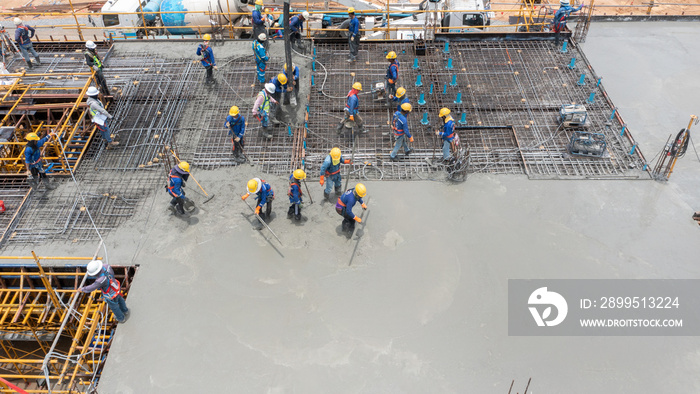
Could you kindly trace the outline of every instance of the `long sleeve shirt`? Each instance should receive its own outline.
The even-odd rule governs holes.
[[[183,182],[183,176],[176,168],[172,168],[170,172],[169,177],[169,183],[168,192],[174,197],[183,197],[184,195],[182,190]]]
[[[583,7],[583,3],[580,6],[576,8],[569,6],[561,6],[557,11],[554,16],[552,24],[554,32],[559,32],[566,26],[568,17],[569,17],[570,13],[579,11]]]
[[[110,119],[114,117],[106,110],[101,102],[97,99],[93,97],[88,97],[87,103],[89,110],[91,116],[94,122],[95,117],[98,113],[105,116]]]
[[[216,66],[215,60],[212,48],[201,43],[197,48],[196,55],[201,57],[200,61],[201,61],[202,66],[207,67],[212,66]]]
[[[22,45],[30,43],[35,34],[35,29],[29,26],[21,25],[23,26],[18,26],[15,32],[15,42],[20,45]]]
[[[303,32],[303,25],[304,21],[298,16],[300,15],[295,15],[290,19],[289,26],[292,32],[299,32],[299,33]]]
[[[357,95],[357,91],[353,88],[348,94],[346,101],[346,109],[349,113],[349,115],[356,115],[358,112],[359,100]]]
[[[256,9],[252,13],[252,20],[253,24],[257,26],[261,26],[264,25],[264,21],[262,15],[260,11]]]
[[[394,96],[392,100],[395,102],[399,102],[398,103],[396,110],[397,111],[401,111],[401,105],[405,103],[410,103],[410,101],[405,94],[402,98],[401,98]]]
[[[443,131],[439,132],[438,134],[442,139],[447,141],[451,141],[454,139],[455,123],[452,117],[448,116],[445,120],[445,122],[443,126]]]
[[[392,122],[392,130],[396,136],[406,135],[406,137],[411,138],[411,135],[409,131],[407,119],[400,111],[395,111]]]
[[[354,17],[349,21],[348,31],[351,36],[358,36],[359,34],[359,22],[357,18],[358,17]]]
[[[296,82],[298,82],[299,78],[299,70],[298,66],[294,66],[293,80]],[[289,79],[290,77],[286,70],[283,69],[283,72],[285,76]]]
[[[254,42],[253,40],[253,49],[255,57],[256,63],[260,64],[261,63],[266,63],[269,59],[269,57],[266,52],[264,47],[259,41],[255,40]]]
[[[278,94],[287,90],[287,83],[283,84],[278,80],[277,75],[270,80],[270,84],[271,83],[275,85],[275,90]]]
[[[95,70],[103,68],[103,64],[96,51],[86,50],[84,54],[86,62],[86,63],[90,68],[94,68]]]
[[[245,119],[243,115],[239,115],[235,117],[230,115],[227,115],[225,126],[229,128],[228,136],[234,136],[240,138],[244,137],[245,131]]]
[[[84,287],[81,291],[84,293],[90,293],[98,289],[102,289],[106,288],[109,284],[109,279],[106,275],[97,274],[99,275],[92,284]],[[103,263],[103,270],[107,270],[109,276],[114,277],[114,272],[110,265],[106,263]]]
[[[398,81],[399,75],[399,62],[395,60],[388,66],[387,70],[386,77],[390,84],[391,83],[395,83]]]
[[[302,193],[300,185],[300,181],[294,178],[293,174],[289,177],[290,183],[290,188],[288,192],[289,200],[291,204],[300,204],[302,201]]]
[[[41,157],[41,153],[40,148],[47,142],[51,135],[48,135],[37,141],[36,149],[34,149],[28,145],[25,148],[25,162],[27,166],[31,166],[36,164],[40,161]]]
[[[341,164],[349,164],[351,160],[346,159],[342,156],[337,164],[333,164],[332,157],[329,155],[327,155],[322,164],[320,172],[320,175],[325,176],[329,176],[339,174],[340,170]]]
[[[269,113],[270,102],[277,103],[277,101],[267,93],[267,91],[263,89],[258,95],[254,103],[252,111],[253,115],[256,115],[264,113]]]
[[[336,203],[336,207],[345,207],[346,215],[350,216],[354,219],[356,215],[352,212],[352,209],[357,202],[363,205],[364,201],[361,197],[355,197],[354,188],[349,189],[338,198],[338,202]]]
[[[257,206],[263,207],[267,202],[269,198],[270,199],[274,197],[274,192],[269,184],[264,181],[261,180],[262,184],[260,191],[256,192],[257,196],[258,202]]]

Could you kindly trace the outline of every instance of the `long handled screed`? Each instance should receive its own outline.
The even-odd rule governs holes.
[[[210,201],[216,196],[213,192],[210,196],[196,179],[192,173],[189,174],[202,191],[208,198],[204,200],[203,204],[205,204]],[[170,150],[171,153],[175,158],[179,163],[180,160],[173,150],[171,148]]]
[[[307,191],[308,197],[309,195],[310,203],[313,204],[313,199],[309,190],[306,182],[304,178],[303,182]]]
[[[280,245],[284,246],[280,240],[267,224],[260,217],[250,205],[246,200],[243,200],[245,203],[253,213],[260,223],[266,227],[270,232],[278,241]]]
[[[352,253],[351,257],[349,261],[348,266],[351,266],[353,260],[357,250],[361,236],[362,235],[358,235],[355,246]],[[361,212],[360,217],[362,220],[362,230],[364,230],[368,218],[369,216],[369,209],[367,209],[367,213],[366,217],[363,217],[365,213],[365,211]],[[367,204],[369,201],[369,196],[366,201]],[[362,234],[364,234],[364,231],[363,232]]]

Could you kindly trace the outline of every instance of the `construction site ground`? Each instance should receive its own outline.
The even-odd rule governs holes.
[[[700,340],[690,337],[508,337],[508,279],[549,278],[607,279],[622,278],[700,278],[695,256],[700,244],[699,227],[690,217],[700,206],[698,187],[700,160],[690,148],[667,183],[635,180],[532,180],[523,175],[478,173],[457,184],[434,181],[366,181],[369,207],[352,239],[340,234],[340,218],[330,203],[324,203],[316,172],[309,175],[313,205],[307,196],[301,224],[287,220],[286,173],[263,173],[266,160],[259,160],[255,166],[196,163],[192,173],[214,199],[205,204],[194,181],[188,181],[186,192],[198,205],[198,212],[187,220],[169,214],[164,171],[160,171],[133,215],[104,236],[111,265],[140,265],[126,300],[132,312],[129,322],[118,327],[99,386],[103,393],[404,393],[448,392],[507,393],[512,380],[520,393],[531,377],[531,393],[700,392]],[[698,112],[695,94],[700,84],[695,72],[699,51],[697,23],[593,23],[583,49],[649,161],[671,135],[687,125],[689,115]],[[199,100],[185,109],[172,107],[181,122],[178,143],[184,155],[193,160],[207,153],[198,144],[223,125],[223,119],[202,119],[195,109],[213,105],[225,111],[236,98],[218,96],[198,87]],[[247,180],[258,175],[273,184],[277,197],[270,226],[282,240],[281,245],[265,230],[253,230],[255,220],[241,199]],[[8,243],[3,255],[28,255],[30,249],[43,256],[85,256],[93,254],[96,242],[60,240],[38,244]],[[131,44],[128,51],[163,56],[181,44]],[[128,173],[135,164],[111,156],[109,163]],[[252,64],[248,51],[221,53],[235,65],[237,52]],[[254,88],[241,97],[248,115]],[[224,136],[210,139],[212,146],[228,146]],[[259,159],[266,152],[249,141]],[[288,114],[288,121],[299,121],[299,114]],[[328,128],[334,128],[338,119],[328,119]],[[232,82],[237,78],[236,69],[228,72]],[[118,65],[121,46],[113,54]],[[155,84],[145,75],[142,84]],[[76,187],[65,181],[61,189]],[[174,87],[163,82],[165,93]],[[272,59],[278,68],[283,59]],[[122,90],[130,86],[114,82]]]

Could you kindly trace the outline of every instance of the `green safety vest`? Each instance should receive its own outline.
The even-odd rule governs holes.
[[[102,64],[98,56],[90,51],[85,51],[86,55],[91,56],[96,66],[97,65],[100,69],[102,68]]]
[[[261,94],[264,96],[264,100],[260,108],[263,111],[261,112],[269,113],[270,103],[269,97],[267,92],[263,90],[263,91],[260,92],[259,95]]]

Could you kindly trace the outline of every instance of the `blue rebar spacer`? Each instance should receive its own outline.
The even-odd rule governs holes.
[[[452,82],[449,84],[454,87],[455,86],[457,86],[457,76],[455,73],[452,78]]]
[[[428,118],[428,114],[429,113],[425,112],[421,121],[421,124],[426,125],[430,124],[429,123]]]
[[[574,57],[572,57],[570,62],[568,66],[569,69],[573,69],[575,68],[576,58]]]
[[[595,91],[592,91],[590,94],[588,99],[587,100],[588,103],[593,103],[594,101],[595,95]]]
[[[413,67],[411,68],[415,69],[419,69],[419,63],[418,58],[415,58],[414,60]]]
[[[446,41],[445,44],[443,52],[444,53],[448,54],[449,52],[449,42]]]
[[[443,92],[443,96],[445,94],[447,94],[447,84],[444,84]]]
[[[426,103],[425,99],[424,98],[424,93],[420,93],[420,96],[418,102],[419,105],[425,105]]]
[[[625,132],[626,128],[626,124],[623,124],[620,134],[620,136],[623,136]]]
[[[312,71],[316,71],[316,64],[315,59],[312,63]]]
[[[457,97],[455,101],[453,102],[456,104],[462,104],[462,99],[461,101],[462,94],[460,91],[457,95]]]
[[[417,75],[417,78],[415,84],[416,87],[419,87],[423,85],[422,82],[422,77],[419,73],[419,75]]]
[[[433,94],[434,86],[435,85],[431,83],[429,93],[431,95]]]
[[[634,144],[629,154],[632,155],[635,153],[636,147],[638,145]]]
[[[453,69],[453,63],[452,58],[448,58],[448,62],[446,68],[449,69]]]
[[[314,77],[315,76],[311,75],[311,86],[315,86]]]
[[[466,125],[467,124],[466,117],[466,113],[462,113],[461,118],[458,122],[458,123],[462,125]]]
[[[562,53],[566,53],[568,52],[567,47],[568,42],[566,41],[564,41],[562,45],[562,47],[560,51]]]
[[[601,83],[602,79],[602,77],[600,77],[597,82],[596,85],[597,88]]]
[[[618,108],[613,108],[612,115],[611,113],[610,120],[612,120],[613,119],[616,113],[616,109]]]
[[[586,84],[585,81],[585,74],[581,74],[578,82],[576,83],[580,86],[584,86]]]

